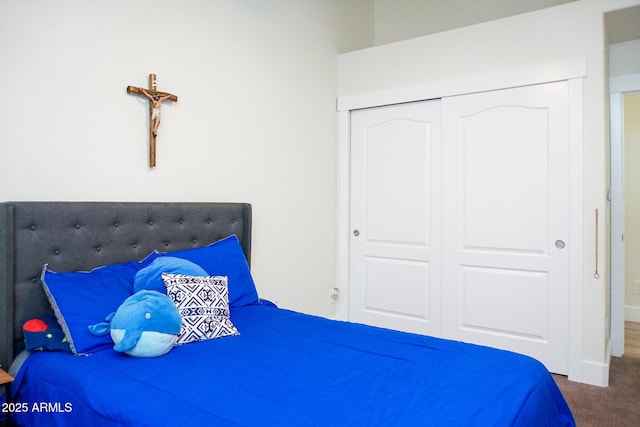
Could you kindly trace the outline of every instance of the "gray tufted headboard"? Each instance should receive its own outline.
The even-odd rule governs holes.
[[[23,343],[21,324],[23,320],[52,311],[39,281],[42,268],[45,263],[54,271],[85,271],[103,265],[142,259],[153,250],[168,251],[203,246],[235,233],[242,246],[248,262],[250,262],[252,209],[250,204],[240,203],[164,203],[100,202],[0,202],[0,365],[6,370]]]

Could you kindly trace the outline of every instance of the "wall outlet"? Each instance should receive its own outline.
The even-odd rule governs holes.
[[[334,287],[333,287],[329,289],[329,304],[335,304],[338,298],[338,293],[339,295],[338,288]]]
[[[635,281],[633,290],[634,294],[636,294],[640,295],[640,281]]]

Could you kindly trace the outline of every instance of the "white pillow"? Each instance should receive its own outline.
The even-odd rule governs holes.
[[[228,280],[226,276],[194,276],[179,274],[162,273],[162,279],[167,289],[167,295],[175,304],[182,318],[182,327],[175,344],[177,345],[240,334],[230,319],[228,296]]]

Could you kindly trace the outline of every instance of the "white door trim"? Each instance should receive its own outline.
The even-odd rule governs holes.
[[[571,181],[570,194],[570,216],[571,220],[569,233],[572,244],[569,249],[569,321],[568,378],[573,381],[582,382],[603,386],[608,385],[608,378],[609,368],[608,364],[594,368],[583,360],[583,294],[584,272],[583,268],[584,258],[584,174],[583,167],[584,162],[583,109],[583,83],[581,78],[571,78],[569,82],[569,125],[570,177]],[[594,370],[595,374],[588,375]]]
[[[349,320],[349,288],[350,266],[350,218],[351,214],[350,209],[350,189],[351,185],[350,174],[351,151],[350,150],[350,111],[344,110],[338,113],[338,149],[337,170],[338,174],[337,181],[337,192],[338,196],[337,205],[337,230],[338,234],[337,239],[337,285],[339,294],[337,319]]]
[[[624,166],[623,131],[623,95],[627,93],[640,92],[640,73],[630,75],[610,77],[610,97],[611,179],[610,197],[611,205],[611,254],[611,343],[611,351],[613,356],[621,356],[624,352],[624,330],[625,312],[624,289],[624,242],[622,238],[624,231]]]
[[[571,232],[570,278],[569,337],[570,344],[568,365],[569,378],[574,381],[603,385],[608,385],[608,365],[602,366],[595,371],[582,357],[583,325],[583,221],[583,149],[582,78],[587,76],[586,59],[573,59],[567,61],[485,75],[428,83],[418,86],[400,88],[357,95],[339,97],[337,101],[338,119],[338,169],[337,268],[339,293],[338,318],[349,320],[349,275],[350,207],[350,111],[355,109],[438,98],[456,95],[564,80],[568,80],[570,89],[569,99],[571,147]]]

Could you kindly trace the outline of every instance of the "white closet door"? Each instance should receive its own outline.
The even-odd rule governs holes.
[[[440,100],[436,100],[359,110],[351,112],[351,225],[349,318],[353,321],[419,333],[440,335],[441,231],[441,134]]]
[[[443,186],[443,225],[444,241],[443,264],[443,337],[506,349],[530,355],[540,360],[554,373],[568,373],[568,343],[569,213],[569,183],[568,82],[554,83],[452,97],[443,100]]]

